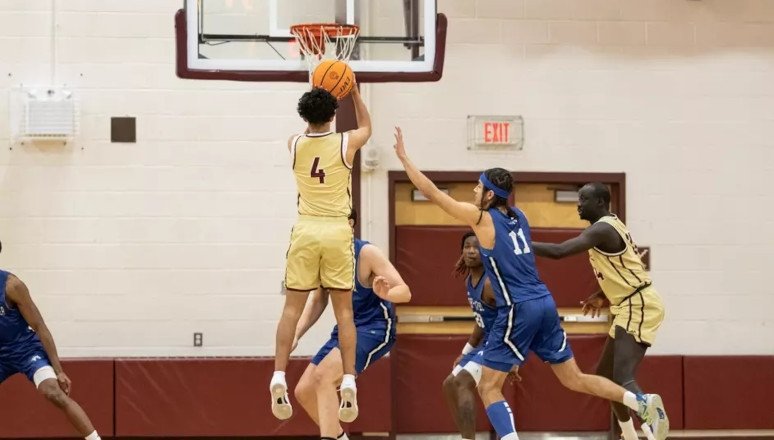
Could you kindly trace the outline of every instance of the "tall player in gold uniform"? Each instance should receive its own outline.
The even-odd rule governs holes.
[[[642,392],[635,379],[636,370],[647,349],[654,342],[656,333],[664,318],[664,307],[661,297],[654,288],[641,260],[636,247],[626,226],[615,215],[610,213],[610,192],[606,185],[599,183],[588,183],[579,192],[578,211],[581,219],[589,221],[591,225],[578,236],[559,244],[532,242],[535,255],[557,259],[587,251],[601,289],[583,302],[583,312],[596,315],[608,300],[614,319],[596,374],[609,378],[631,392],[638,393]],[[627,406],[613,402],[612,407],[621,428],[625,440],[638,440]],[[669,428],[666,413],[660,415],[650,427],[657,438],[664,438]]]
[[[356,329],[353,321],[352,294],[354,279],[354,265],[353,232],[348,220],[351,210],[351,170],[355,155],[371,136],[371,123],[370,116],[357,88],[353,86],[352,93],[358,128],[344,133],[335,133],[330,129],[338,107],[337,99],[325,89],[316,88],[303,94],[298,103],[298,113],[308,124],[306,132],[289,138],[288,145],[298,192],[298,220],[292,229],[287,258],[284,286],[287,292],[283,312],[276,332],[275,371],[270,384],[273,415],[283,420],[292,416],[292,407],[288,399],[285,375],[297,323],[304,309],[309,292],[320,287],[329,291],[339,330],[339,340],[344,374],[340,389],[341,401],[338,417],[344,422],[352,422],[357,416],[358,410],[356,397],[355,364]]]

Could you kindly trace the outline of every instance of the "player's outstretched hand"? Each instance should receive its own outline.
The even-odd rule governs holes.
[[[67,395],[69,395],[72,387],[72,383],[70,379],[64,372],[61,372],[57,374],[57,380],[62,391]]]
[[[394,134],[395,138],[395,143],[394,147],[397,157],[402,160],[407,157],[401,128],[396,125]]]
[[[521,376],[519,374],[519,366],[514,366],[508,374],[507,377],[508,378],[511,385],[515,384],[517,382],[521,382],[522,380]]]
[[[389,282],[385,277],[381,276],[375,276],[373,284],[373,289],[376,295],[383,299],[388,300],[388,296],[391,286]]]
[[[601,310],[605,304],[605,299],[604,295],[600,292],[596,292],[588,297],[585,301],[581,301],[583,315],[585,316],[590,313],[592,318],[600,316]]]

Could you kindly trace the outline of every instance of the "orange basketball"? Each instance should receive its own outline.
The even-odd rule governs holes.
[[[338,99],[342,99],[348,95],[354,85],[355,80],[353,71],[348,64],[340,60],[325,60],[318,65],[315,69],[312,76],[312,87],[320,87],[328,91]]]

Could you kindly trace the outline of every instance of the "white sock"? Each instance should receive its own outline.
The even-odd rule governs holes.
[[[626,391],[623,397],[623,404],[635,411],[639,411],[639,406],[637,398],[635,394],[629,391]]]
[[[511,433],[506,435],[507,436],[502,437],[502,440],[519,440],[518,434],[515,432]]]
[[[628,419],[630,420],[624,421],[618,421],[619,426],[621,427],[624,440],[638,440],[638,436],[636,431],[634,425],[632,418]]]
[[[356,388],[355,380],[355,376],[350,374],[344,374],[342,378],[342,382],[341,387],[344,388]]]
[[[336,438],[338,439],[336,440],[349,440],[349,438],[346,432],[342,432],[342,434]]]
[[[275,371],[272,378],[271,383],[285,383],[285,372],[283,371]]]
[[[96,430],[84,438],[86,439],[84,440],[101,440],[101,439]]]

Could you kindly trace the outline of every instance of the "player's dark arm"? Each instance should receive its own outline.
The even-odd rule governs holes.
[[[368,110],[360,94],[357,84],[353,88],[351,94],[354,106],[358,128],[349,131],[349,138],[347,152],[349,164],[353,160],[356,152],[367,143],[371,136],[372,131],[371,118]]]
[[[42,344],[56,374],[60,374],[63,370],[58,355],[55,343],[53,337],[43,319],[42,315],[33,301],[26,286],[21,280],[14,276],[9,276],[6,286],[6,296],[20,312],[28,324],[37,334]]]
[[[610,233],[616,233],[612,228],[603,223],[596,223],[585,230],[578,236],[560,243],[549,243],[531,242],[533,252],[538,256],[555,259],[559,259],[586,251],[592,248],[602,246],[610,237]]]
[[[299,340],[319,319],[327,306],[329,297],[328,292],[320,288],[319,288],[310,295],[311,297],[305,306],[296,328],[295,339]]]

